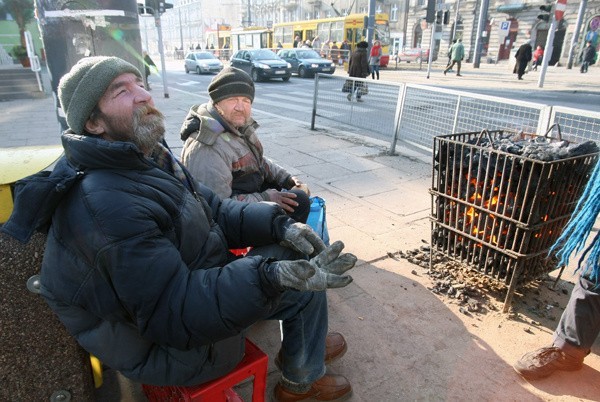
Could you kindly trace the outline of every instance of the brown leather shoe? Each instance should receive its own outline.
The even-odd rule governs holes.
[[[339,359],[346,353],[347,349],[347,344],[342,334],[337,332],[329,332],[326,338],[326,347],[324,359],[325,364],[329,364]],[[282,354],[281,350],[280,350],[274,360],[276,367],[281,370],[281,366]]]
[[[287,390],[284,386],[279,383],[274,387],[274,397],[276,401],[281,402],[316,401],[336,401],[338,402],[347,400],[352,394],[352,388],[349,382],[344,376],[332,374],[325,374],[323,377],[313,383],[309,391],[302,394],[298,394]]]
[[[347,344],[342,334],[337,332],[329,332],[326,338],[326,351],[324,360],[325,364],[329,364],[339,359],[346,353],[347,349]]]

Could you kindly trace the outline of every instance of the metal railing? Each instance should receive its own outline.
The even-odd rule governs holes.
[[[390,142],[390,154],[394,154],[397,141],[404,141],[431,151],[434,137],[444,134],[489,130],[508,130],[543,135],[557,122],[560,126],[563,138],[572,142],[594,141],[600,143],[600,113],[557,106],[553,106],[422,85],[382,82],[364,79],[331,75],[317,74],[315,81],[311,127],[315,129],[316,117],[359,129],[364,136]],[[342,89],[347,80],[355,87],[359,81],[368,87],[368,104],[347,100],[347,94]]]

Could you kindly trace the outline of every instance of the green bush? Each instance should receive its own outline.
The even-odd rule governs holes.
[[[27,57],[27,52],[26,48],[21,45],[15,45],[12,49],[10,53],[12,57],[18,60],[19,60],[23,59]]]

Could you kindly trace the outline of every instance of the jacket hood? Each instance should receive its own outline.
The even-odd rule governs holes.
[[[25,178],[16,182],[14,186],[14,208],[9,220],[2,226],[1,231],[24,243],[28,241],[36,230],[46,232],[50,224],[54,211],[79,178],[83,177],[88,169],[110,169],[119,168],[143,170],[153,168],[150,163],[134,144],[126,142],[111,142],[95,137],[75,134],[71,131],[66,131],[61,138],[66,153],[57,163],[52,171],[43,171]]]

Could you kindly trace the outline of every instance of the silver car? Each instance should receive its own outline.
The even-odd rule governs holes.
[[[211,53],[206,51],[198,51],[194,52],[191,52],[187,54],[184,61],[185,63],[185,72],[188,73],[191,71],[195,71],[197,74],[208,73],[216,73],[220,72],[223,68],[223,63],[218,59]]]

